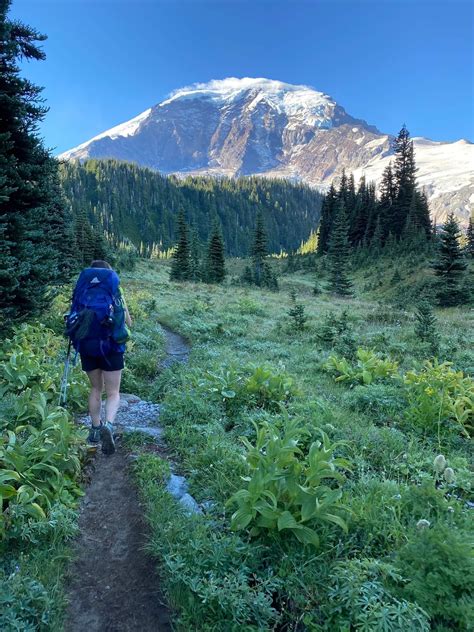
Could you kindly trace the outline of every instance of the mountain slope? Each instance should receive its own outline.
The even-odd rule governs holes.
[[[129,121],[103,133],[59,156],[64,159],[112,158],[134,162],[165,173],[238,176],[255,174],[299,180],[324,189],[345,169],[378,181],[385,165],[391,160],[390,136],[383,134],[362,120],[353,118],[329,96],[305,86],[293,85],[267,79],[231,78],[192,86],[175,91],[168,98]],[[471,171],[474,160],[474,145],[464,140],[453,143],[444,143],[418,138],[415,143],[420,185],[426,188],[433,216],[439,223],[452,209],[463,222],[467,221],[474,197],[474,178]]]
[[[269,250],[274,253],[299,247],[319,221],[322,195],[317,191],[303,184],[294,184],[286,181],[255,178],[210,178],[196,177],[178,178],[164,176],[154,171],[124,162],[91,159],[83,162],[67,162],[61,165],[60,173],[62,189],[71,211],[71,215],[76,218],[85,212],[93,226],[101,226],[114,246],[128,238],[137,248],[142,245],[145,251],[164,252],[176,242],[176,213],[182,209],[190,223],[194,225],[203,243],[207,243],[214,216],[218,217],[222,227],[227,254],[233,256],[247,256],[251,244],[257,212],[261,212],[265,220]]]

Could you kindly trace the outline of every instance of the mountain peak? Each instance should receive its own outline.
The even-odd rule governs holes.
[[[214,80],[204,83],[195,83],[173,91],[160,105],[164,105],[176,99],[185,98],[201,98],[232,99],[237,97],[244,92],[253,91],[263,92],[269,95],[277,96],[281,98],[285,93],[301,93],[307,96],[313,95],[325,101],[333,101],[329,96],[315,90],[311,87],[306,85],[299,85],[291,84],[280,81],[263,78],[255,78],[245,77],[241,78],[229,77],[218,80]]]
[[[320,127],[323,119],[329,121],[337,105],[331,97],[308,86],[291,84],[265,78],[242,78],[231,77],[219,80],[212,80],[206,83],[197,83],[184,87],[172,92],[158,107],[165,107],[177,101],[202,99],[210,101],[221,107],[226,105],[230,105],[244,98],[250,99],[248,105],[249,109],[255,108],[259,103],[264,103],[275,111],[290,116],[304,117],[309,125]]]
[[[204,83],[196,83],[176,90],[161,102],[133,119],[101,134],[60,156],[65,159],[112,158],[133,162],[166,173],[179,173],[221,176],[260,175],[301,180],[313,186],[324,188],[345,169],[379,182],[384,166],[393,157],[390,138],[362,120],[352,117],[333,98],[306,85],[295,85],[265,78],[229,77]],[[416,137],[415,145],[419,184],[425,188],[434,214],[440,219],[451,209],[464,221],[468,218],[471,190],[470,168],[474,146],[464,141],[450,144]]]

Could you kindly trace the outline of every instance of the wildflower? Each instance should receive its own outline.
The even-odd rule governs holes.
[[[417,528],[421,530],[422,529],[429,528],[431,524],[428,520],[424,519],[420,519],[417,523]]]
[[[435,469],[437,473],[442,473],[446,467],[446,460],[444,456],[445,455],[439,454],[434,460],[433,464]]]
[[[455,479],[455,475],[453,469],[449,467],[444,470],[444,475],[443,473],[444,478],[448,484],[453,483]]]

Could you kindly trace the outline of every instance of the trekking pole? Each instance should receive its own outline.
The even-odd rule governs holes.
[[[60,385],[59,401],[58,405],[60,406],[66,404],[66,400],[68,383],[68,379],[70,363],[71,340],[69,340],[65,362],[64,370]]]

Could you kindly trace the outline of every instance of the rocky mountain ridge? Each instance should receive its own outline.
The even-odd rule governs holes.
[[[383,170],[392,158],[391,138],[363,120],[354,118],[330,97],[307,86],[293,85],[266,79],[231,78],[192,86],[175,91],[166,99],[128,122],[117,126],[62,154],[61,159],[112,158],[130,161],[166,173],[220,176],[257,175],[268,177],[282,177],[304,182],[324,190],[345,169],[359,178],[364,174],[368,180],[379,181]],[[414,138],[419,184],[425,188],[433,217],[439,224],[451,210],[466,224],[474,202],[474,145],[465,139],[450,144],[421,138]]]

